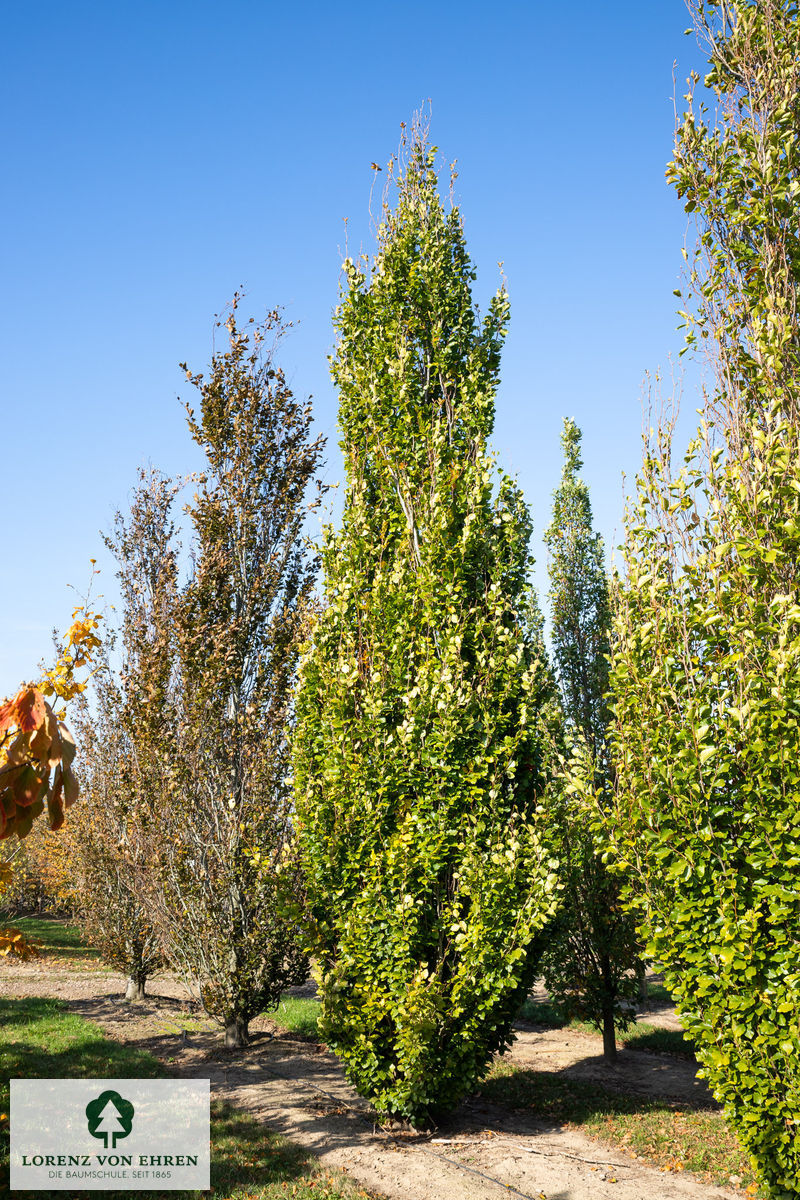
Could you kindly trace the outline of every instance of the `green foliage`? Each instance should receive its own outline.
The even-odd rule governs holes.
[[[615,1024],[625,1028],[633,1020],[639,946],[633,919],[622,907],[619,882],[603,863],[594,843],[590,814],[579,800],[579,790],[569,786],[569,774],[588,769],[598,798],[607,795],[612,785],[608,740],[608,663],[611,616],[602,541],[592,528],[592,511],[588,488],[581,478],[580,429],[570,420],[565,420],[562,438],[565,460],[560,484],[554,495],[553,519],[544,536],[548,548],[553,647],[565,718],[565,736],[574,753],[565,755],[565,784],[556,810],[564,901],[550,929],[541,969],[550,994],[571,1013],[587,1019],[603,1031],[605,1056],[612,1061],[616,1054]]]
[[[335,319],[340,338],[332,369],[338,392],[347,484],[341,532],[326,530],[323,557],[326,601],[301,667],[294,752],[299,850],[306,876],[309,940],[319,969],[321,1034],[343,1059],[349,1079],[379,1110],[419,1121],[458,1102],[511,1039],[510,1027],[535,967],[534,941],[554,906],[556,880],[537,812],[552,772],[542,723],[553,716],[552,684],[544,656],[538,618],[529,605],[529,517],[516,485],[498,472],[486,449],[509,301],[501,289],[479,323],[469,289],[474,278],[457,210],[446,212],[438,196],[433,150],[415,135],[406,169],[397,180],[396,208],[385,207],[374,262],[345,260],[345,291]]]
[[[607,707],[609,639],[611,619],[607,579],[604,565],[602,538],[593,531],[592,510],[588,487],[581,478],[581,432],[572,420],[565,418],[561,441],[564,452],[562,478],[554,496],[552,521],[544,536],[548,547],[553,650],[569,731],[587,744],[599,772],[608,773]]]
[[[680,471],[671,470],[672,425],[667,419],[649,438],[636,498],[628,511],[624,578],[619,585],[612,683],[616,710],[615,747],[619,785],[609,823],[615,855],[635,882],[643,925],[701,1061],[705,1075],[774,1197],[795,1197],[800,1176],[800,974],[798,970],[800,831],[800,346],[795,302],[800,274],[798,142],[800,23],[795,2],[697,4],[695,13],[711,49],[710,85],[719,114],[713,128],[693,103],[680,126],[671,178],[700,223],[700,245],[691,275],[696,309],[686,308],[689,342],[709,346],[717,380]]]

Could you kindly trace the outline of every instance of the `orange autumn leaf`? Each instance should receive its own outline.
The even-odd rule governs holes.
[[[27,686],[0,707],[0,841],[16,834],[21,839],[29,835],[35,818],[43,812],[46,799],[50,829],[57,830],[63,823],[65,810],[77,800],[79,791],[77,781],[70,767],[76,753],[75,740],[38,689]],[[1,744],[10,737],[10,745]]]
[[[5,703],[0,709],[0,732],[4,731],[14,725],[23,733],[29,733],[38,729],[45,722],[47,713],[45,701],[43,695],[37,688],[27,687],[22,689],[10,700]]]
[[[16,804],[21,807],[26,807],[36,801],[40,796],[43,782],[32,766],[27,765],[18,777],[13,785],[13,795]]]

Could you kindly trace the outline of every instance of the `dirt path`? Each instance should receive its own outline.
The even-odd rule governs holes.
[[[738,1193],[704,1185],[683,1175],[663,1172],[589,1139],[576,1130],[540,1123],[525,1114],[472,1098],[433,1136],[398,1128],[387,1132],[374,1127],[367,1104],[349,1087],[334,1056],[314,1043],[281,1032],[265,1017],[252,1025],[258,1035],[246,1052],[227,1053],[207,1022],[187,1005],[186,993],[176,981],[165,977],[152,982],[153,995],[140,1005],[127,1005],[119,1000],[123,978],[112,973],[68,970],[53,961],[0,966],[0,995],[51,995],[69,1001],[72,1009],[103,1027],[110,1036],[151,1051],[179,1075],[211,1078],[213,1091],[317,1154],[325,1166],[343,1168],[363,1185],[396,1200],[494,1200],[502,1194],[532,1200],[720,1200]],[[597,1053],[598,1039],[566,1030],[542,1030],[522,1029],[510,1057],[511,1061],[640,1094],[667,1096],[683,1104],[713,1104],[687,1062],[637,1051],[623,1051],[611,1076]]]

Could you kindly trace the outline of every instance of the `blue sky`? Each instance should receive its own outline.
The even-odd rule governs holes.
[[[253,314],[280,303],[296,325],[282,358],[296,392],[313,396],[318,426],[330,436],[328,479],[341,479],[334,393],[326,369],[347,217],[350,250],[370,249],[371,161],[385,163],[397,146],[400,124],[431,99],[433,140],[459,169],[456,193],[479,278],[475,298],[485,304],[504,264],[513,309],[498,399],[495,445],[504,464],[517,473],[533,510],[540,583],[544,582],[541,536],[560,469],[559,431],[563,416],[574,417],[584,431],[585,467],[599,528],[611,544],[619,538],[624,470],[631,477],[640,459],[641,381],[680,349],[676,312],[687,218],[663,179],[673,137],[673,61],[679,87],[699,58],[682,0],[525,3],[283,4],[186,0],[44,4],[7,9],[0,60],[6,185],[0,202],[4,237],[0,372],[7,516],[0,596],[0,696],[34,674],[54,626],[65,627],[95,557],[102,569],[99,587],[114,594],[100,535],[126,501],[138,466],[151,462],[172,473],[199,466],[177,398],[190,398],[178,362],[202,371],[210,352],[213,317],[242,286]]]

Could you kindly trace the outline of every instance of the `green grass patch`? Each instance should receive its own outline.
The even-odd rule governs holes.
[[[88,1077],[153,1078],[167,1075],[164,1066],[149,1054],[108,1039],[96,1026],[69,1012],[61,1001],[50,999],[0,999],[0,1192],[8,1190],[8,1107],[10,1078],[51,1078]],[[324,1173],[310,1154],[227,1104],[212,1104],[211,1148],[211,1179],[213,1200],[284,1200],[288,1194],[300,1200],[368,1200],[368,1194],[342,1176]],[[147,1193],[156,1200],[201,1200],[208,1193],[194,1192],[156,1191]],[[130,1200],[130,1191],[70,1192],[70,1196],[88,1199],[101,1196]],[[17,1192],[13,1195],[38,1200],[42,1192]]]
[[[670,992],[662,984],[649,984],[647,991],[647,1001],[648,1005],[659,1005],[672,1006],[675,1002]]]
[[[667,1029],[645,1022],[639,1022],[620,1037],[621,1044],[629,1049],[668,1054],[690,1060],[695,1060],[694,1042],[680,1030]]]
[[[526,1021],[548,1028],[567,1028],[584,1033],[598,1034],[598,1028],[591,1022],[576,1018],[570,1019],[561,1006],[550,1001],[538,1001],[527,999],[522,1006],[518,1014],[518,1019]]]
[[[682,1108],[665,1101],[613,1092],[592,1083],[567,1079],[560,1074],[521,1069],[502,1061],[496,1062],[481,1089],[482,1097],[518,1109],[524,1109],[540,1120],[576,1127],[589,1136],[621,1148],[653,1165],[675,1171],[691,1171],[708,1184],[728,1187],[730,1175],[739,1176],[743,1187],[754,1184],[755,1179],[747,1157],[718,1110]]]
[[[49,957],[92,960],[99,958],[98,952],[93,948],[86,945],[76,927],[61,919],[49,917],[6,917],[0,914],[0,926],[10,926],[23,932],[27,940],[35,944],[40,953]]]
[[[544,1026],[550,1028],[561,1028],[568,1024],[568,1020],[560,1006],[550,1001],[536,1001],[529,998],[525,1000],[518,1014],[518,1019]]]
[[[693,1042],[680,1031],[666,1029],[648,1022],[638,1022],[623,1033],[618,1032],[617,1039],[626,1049],[663,1053],[691,1060],[695,1058]],[[527,999],[520,1010],[519,1019],[548,1028],[567,1028],[579,1032],[600,1035],[597,1027],[587,1021],[576,1019],[569,1020],[560,1006],[547,1001],[535,1001]]]
[[[316,998],[310,997],[282,996],[277,1008],[265,1014],[283,1029],[309,1039],[319,1040],[319,1035],[317,1022],[320,1009],[320,1003]]]

